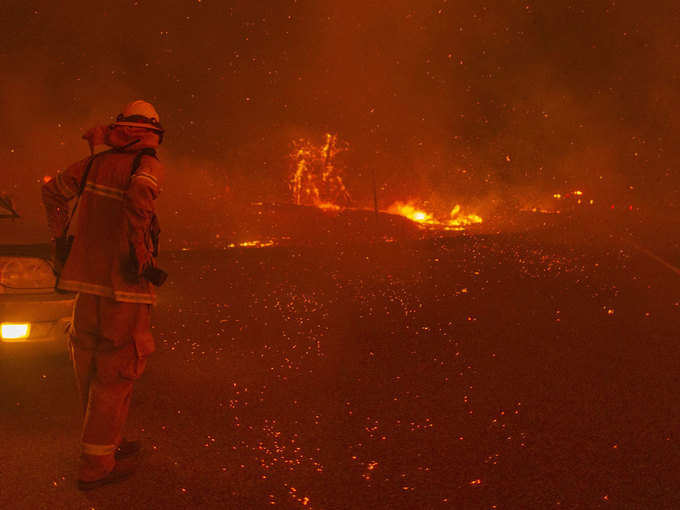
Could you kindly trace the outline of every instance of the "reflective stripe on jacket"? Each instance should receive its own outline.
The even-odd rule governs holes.
[[[155,303],[155,294],[149,282],[143,278],[137,278],[132,271],[129,242],[150,252],[149,225],[154,212],[154,201],[159,194],[162,177],[162,165],[153,156],[144,155],[138,169],[131,178],[132,164],[141,144],[136,144],[133,149],[119,152],[108,152],[95,156],[70,230],[75,238],[69,257],[62,272],[59,284],[60,289],[109,297],[121,302],[144,303]],[[49,229],[53,238],[61,235],[68,217],[68,201],[78,195],[89,157],[74,164],[43,185],[43,200],[47,213]]]

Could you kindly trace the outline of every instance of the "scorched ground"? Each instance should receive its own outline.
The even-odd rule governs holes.
[[[4,363],[0,427],[6,440],[0,455],[3,477],[0,506],[7,508],[266,508],[367,509],[478,508],[673,508],[680,504],[677,393],[680,356],[677,340],[680,300],[677,275],[618,236],[578,233],[567,225],[560,228],[391,243],[185,251],[166,254],[162,265],[173,275],[155,312],[159,351],[135,397],[137,405],[130,435],[142,436],[148,446],[141,469],[131,481],[86,495],[75,490],[73,452],[77,451],[78,409],[69,365],[63,358]],[[677,256],[676,245],[666,244],[664,257]]]

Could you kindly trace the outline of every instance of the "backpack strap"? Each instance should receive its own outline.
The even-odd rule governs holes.
[[[151,148],[143,148],[136,154],[132,164],[130,176],[131,178],[135,174],[139,167],[141,163],[142,158],[145,156],[150,156],[158,159],[155,149]]]
[[[71,222],[74,216],[77,209],[87,181],[88,177],[94,161],[100,155],[112,152],[113,151],[109,150],[92,155],[89,160],[82,178],[79,189],[76,201],[72,209],[68,219],[64,228],[62,236],[66,236],[68,232]]]

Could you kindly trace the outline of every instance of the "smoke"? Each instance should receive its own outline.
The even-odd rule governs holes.
[[[678,205],[680,151],[672,138],[677,133],[679,36],[670,22],[678,8],[671,2],[658,2],[639,15],[639,6],[605,1],[529,1],[453,2],[444,0],[379,2],[289,1],[262,4],[242,1],[121,2],[6,2],[0,22],[4,36],[0,44],[0,91],[3,177],[0,188],[14,196],[17,206],[34,228],[44,225],[38,188],[42,178],[88,154],[80,135],[93,124],[110,122],[128,100],[143,98],[155,103],[168,133],[160,154],[168,170],[162,206],[172,213],[169,221],[212,222],[213,204],[223,200],[227,205],[252,201],[288,202],[289,153],[291,140],[302,137],[318,141],[329,131],[351,146],[344,158],[347,185],[356,205],[371,205],[374,174],[381,204],[410,199],[448,204],[463,202],[478,206],[510,197],[538,196],[576,187],[588,187],[595,194],[614,195],[632,186],[642,202]],[[173,214],[184,208],[188,215]]]

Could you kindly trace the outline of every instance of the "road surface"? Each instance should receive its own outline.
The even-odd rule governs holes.
[[[6,360],[3,364],[0,409],[0,508],[55,509],[289,508],[294,509],[561,508],[680,508],[680,449],[679,370],[680,278],[657,261],[621,239],[540,231],[509,234],[468,235],[419,242],[176,252],[164,255],[163,264],[171,275],[154,314],[158,350],[135,391],[127,436],[143,438],[146,447],[138,474],[126,482],[83,494],[74,487],[80,419],[72,375],[67,359]]]

